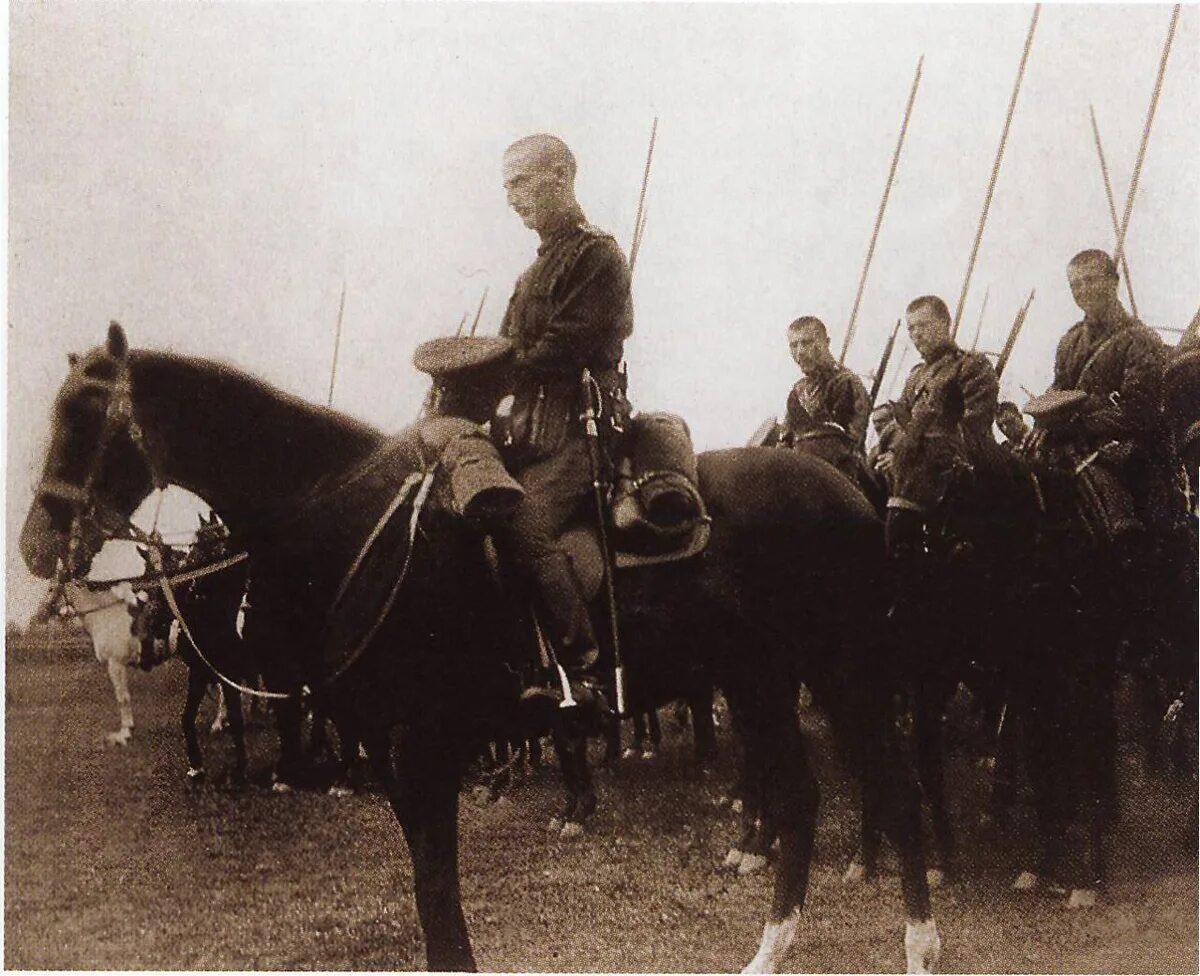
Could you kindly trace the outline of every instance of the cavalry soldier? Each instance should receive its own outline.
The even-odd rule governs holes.
[[[894,408],[895,419],[880,440],[889,446],[877,455],[874,466],[887,477],[890,489],[888,503],[889,547],[894,555],[905,555],[919,550],[921,525],[930,526],[960,473],[983,466],[985,478],[996,471],[999,448],[992,435],[999,388],[997,374],[985,354],[962,351],[950,337],[951,317],[944,300],[929,294],[912,300],[905,311],[909,335],[922,359],[913,369]],[[947,553],[967,552],[971,543],[960,536],[960,530],[942,524],[940,531]]]
[[[1033,400],[1027,409],[1039,422],[1030,448],[1043,462],[1075,471],[1087,520],[1102,542],[1116,543],[1147,528],[1147,519],[1156,522],[1170,509],[1170,488],[1161,475],[1165,462],[1158,401],[1166,351],[1158,335],[1128,314],[1118,299],[1118,273],[1112,258],[1102,250],[1085,250],[1076,255],[1068,265],[1068,278],[1074,301],[1086,315],[1061,338],[1056,352],[1053,382],[1048,393]]]
[[[835,466],[851,481],[858,482],[862,471],[862,446],[865,442],[869,413],[869,397],[863,384],[856,374],[838,363],[831,352],[829,335],[823,321],[810,315],[794,320],[788,327],[788,342],[793,358],[804,375],[794,386],[788,398],[786,415],[779,441],[786,446],[797,447],[805,443],[815,453]]]
[[[564,668],[577,678],[595,663],[599,653],[586,607],[558,535],[592,491],[593,479],[583,421],[587,397],[598,398],[602,446],[607,448],[628,415],[621,365],[624,341],[632,331],[630,276],[624,255],[612,236],[588,223],[575,197],[576,160],[567,145],[555,136],[540,134],[521,139],[505,150],[502,178],[510,207],[540,238],[536,259],[517,281],[500,330],[513,344],[513,403],[501,446],[506,463],[526,492],[513,515],[505,542],[523,576],[533,587],[542,622]],[[591,374],[592,388],[586,392],[581,380],[585,368]]]

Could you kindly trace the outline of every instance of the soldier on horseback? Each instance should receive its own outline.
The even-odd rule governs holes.
[[[839,469],[850,481],[859,482],[863,467],[862,446],[865,442],[869,410],[869,398],[863,383],[853,371],[839,364],[831,352],[828,332],[823,322],[814,316],[802,316],[788,326],[789,348],[803,376],[794,386],[788,398],[786,415],[780,435],[781,444],[794,447],[809,443],[816,453]]]
[[[1056,352],[1053,382],[1047,394],[1033,400],[1027,409],[1038,423],[1029,448],[1036,459],[1052,468],[1074,472],[1080,511],[1098,543],[1114,545],[1125,556],[1147,530],[1171,529],[1170,475],[1164,478],[1166,446],[1163,442],[1158,400],[1166,350],[1157,334],[1127,313],[1118,298],[1118,273],[1112,258],[1102,250],[1085,250],[1074,256],[1067,269],[1073,299],[1086,316],[1061,338]]]
[[[895,418],[881,439],[892,446],[876,457],[876,467],[888,477],[891,493],[888,503],[890,529],[906,522],[914,531],[922,522],[927,527],[952,491],[952,481],[973,472],[977,466],[992,461],[998,449],[992,434],[999,388],[996,372],[984,354],[962,351],[951,337],[951,315],[941,298],[929,295],[914,299],[905,309],[909,336],[923,359],[913,369],[894,408]],[[918,538],[911,531],[892,538],[894,555],[921,546]],[[907,511],[912,517],[895,517]]]
[[[513,400],[506,430],[499,435],[505,462],[526,492],[510,522],[505,542],[522,575],[535,591],[540,618],[564,668],[578,676],[594,665],[599,654],[585,601],[558,536],[593,489],[593,473],[582,416],[589,396],[597,407],[605,465],[629,415],[621,366],[624,341],[632,331],[630,277],[625,257],[612,236],[588,223],[574,195],[575,159],[567,145],[554,136],[541,134],[520,139],[504,154],[503,179],[509,205],[541,240],[536,259],[517,281],[500,331],[513,345]],[[586,369],[592,380],[588,390],[580,383]]]

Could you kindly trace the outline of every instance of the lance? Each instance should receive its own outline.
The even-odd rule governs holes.
[[[1025,304],[1019,311],[1015,318],[996,364],[996,373],[998,377],[1002,374],[1010,357],[1030,307],[1035,296],[1036,290],[1032,289]]]
[[[854,334],[857,316],[873,256],[895,176],[921,77],[923,61],[923,54],[918,61],[905,109],[899,135],[897,140],[870,241],[857,289],[847,330],[839,358],[839,364],[844,364],[846,356]]]
[[[644,208],[649,179],[658,123],[657,115],[653,120],[637,211],[629,259],[631,281],[633,270],[640,247]]]
[[[469,335],[474,336],[476,332],[484,305],[487,297],[490,286],[485,286],[475,317],[470,330]]]
[[[346,283],[344,278],[335,330],[335,343],[334,347],[329,388],[327,398],[327,406],[332,406],[336,378],[336,374],[342,329],[346,291]]]
[[[872,381],[872,385],[869,394],[869,402],[868,415],[872,412],[876,405],[882,384],[894,347],[902,323],[902,319],[898,319],[885,345],[878,368]],[[865,444],[867,433],[865,428],[860,441],[860,447]]]
[[[1121,234],[1121,228],[1117,213],[1106,160],[1096,117],[1093,106],[1089,105],[1090,117],[1109,210],[1115,236],[1120,240]],[[1138,314],[1132,286],[1132,282],[1126,255],[1122,250],[1119,256],[1120,264],[1123,274],[1133,316],[1138,319]]]
[[[979,318],[971,347],[972,352],[977,350],[984,320],[985,313],[990,293],[990,285],[985,291],[985,295],[981,307]]]
[[[909,352],[909,346],[904,346],[901,351],[900,357],[897,364],[897,370],[889,386],[888,393],[888,398],[891,399],[895,391],[896,384],[903,374],[903,368]]]
[[[1119,267],[1123,257],[1125,241],[1129,226],[1140,173],[1144,162],[1150,134],[1162,87],[1167,63],[1182,4],[1177,3],[1174,7],[1166,39],[1160,59],[1158,72],[1150,103],[1131,182],[1126,200],[1124,213],[1117,240],[1114,261]]]
[[[995,158],[981,215],[953,322],[951,337],[956,336],[985,227],[1000,169],[1006,144],[1032,44],[1040,10],[1040,2],[1034,8],[1004,124],[998,149]]]
[[[469,310],[463,314],[455,334],[455,338],[461,337],[469,314]]]

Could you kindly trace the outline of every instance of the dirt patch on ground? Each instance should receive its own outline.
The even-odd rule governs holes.
[[[5,966],[26,969],[414,969],[424,962],[412,898],[410,864],[399,829],[380,795],[270,794],[264,778],[275,749],[274,733],[260,726],[250,732],[254,782],[239,793],[219,783],[231,755],[225,738],[205,740],[214,782],[189,790],[178,724],[184,677],[179,661],[131,678],[137,729],[128,749],[107,747],[102,736],[117,724],[111,688],[95,661],[13,661],[7,675],[5,882]],[[461,817],[464,902],[481,968],[513,971],[727,971],[741,969],[755,949],[770,898],[770,873],[738,880],[716,870],[737,826],[714,802],[732,778],[731,739],[724,733],[719,770],[702,779],[691,772],[689,736],[666,720],[667,744],[662,756],[600,779],[600,812],[582,840],[562,841],[543,828],[561,801],[554,768],[537,771],[496,804],[481,805],[464,796]],[[942,970],[962,972],[1197,972],[1197,825],[1188,820],[1193,789],[1187,781],[1145,776],[1138,756],[1122,754],[1122,815],[1113,844],[1111,889],[1095,912],[1067,913],[1058,900],[1014,896],[1006,889],[1026,850],[1021,816],[1005,835],[974,828],[985,783],[963,756],[951,759],[950,778],[965,857],[962,881],[934,894],[945,947]],[[817,855],[801,937],[790,961],[797,972],[903,971],[901,900],[894,877],[858,889],[842,886],[839,875],[854,846],[855,808],[813,719],[824,792]]]

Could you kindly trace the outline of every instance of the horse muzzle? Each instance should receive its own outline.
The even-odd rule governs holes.
[[[54,575],[59,559],[65,559],[69,535],[57,528],[39,497],[31,506],[20,535],[19,548],[26,567],[38,578],[49,579]]]

